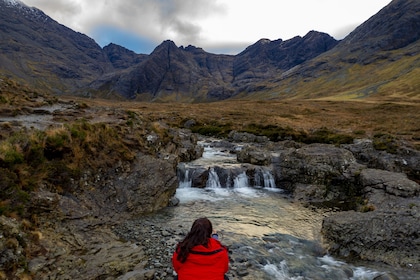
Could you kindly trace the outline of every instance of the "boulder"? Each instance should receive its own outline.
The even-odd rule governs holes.
[[[352,144],[342,145],[342,147],[351,151],[359,163],[366,165],[368,168],[385,170],[393,172],[406,173],[410,179],[420,180],[420,151],[404,146],[402,143],[394,144],[399,147],[395,149],[395,153],[390,153],[384,150],[376,150],[374,147],[373,141],[368,139],[358,139]]]
[[[383,170],[371,169],[365,169],[361,171],[360,178],[360,182],[366,193],[373,190],[382,190],[384,193],[396,196],[403,197],[411,197],[416,196],[420,194],[420,185],[413,181],[408,179],[406,174],[402,173],[391,172]]]
[[[420,240],[417,235],[420,231],[420,217],[418,209],[420,207],[415,205],[416,211],[409,210],[397,212],[393,211],[376,211],[363,213],[352,211],[342,212],[329,217],[325,218],[322,225],[322,233],[324,240],[328,245],[328,251],[332,254],[349,259],[359,259],[373,261],[380,261],[392,265],[405,267],[420,270],[420,265],[418,261],[420,258]]]
[[[238,162],[245,163],[249,163],[255,165],[266,166],[270,164],[271,162],[271,155],[268,151],[251,146],[246,146],[240,150],[237,154],[237,158]]]
[[[329,246],[330,253],[344,257],[384,262],[392,265],[405,267],[420,270],[419,260],[420,256],[420,240],[418,236],[420,229],[420,196],[420,187],[416,182],[409,180],[405,174],[373,169],[363,169],[360,174],[360,185],[362,189],[362,194],[366,204],[359,208],[364,212],[356,212],[352,211],[339,213],[323,219],[322,232],[325,241]]]
[[[350,151],[330,145],[324,144],[313,144],[295,148],[290,148],[279,151],[277,156],[272,159],[277,186],[281,187],[292,193],[294,197],[300,200],[307,201],[317,204],[326,204],[330,206],[342,208],[342,207],[349,208],[343,202],[353,200],[354,196],[360,193],[360,189],[356,182],[356,175],[365,167],[357,163],[356,160]]]

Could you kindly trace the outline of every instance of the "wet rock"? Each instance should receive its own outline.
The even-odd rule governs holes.
[[[383,274],[382,274],[378,276],[377,276],[372,280],[399,280],[399,278],[393,274],[391,273],[385,273]]]
[[[167,206],[175,206],[179,205],[180,201],[178,198],[174,197],[172,197],[169,202],[169,205]]]
[[[322,226],[322,234],[327,244],[329,244],[329,252],[335,255],[350,259],[357,258],[365,260],[378,261],[384,262],[392,265],[420,269],[418,261],[420,257],[420,241],[417,236],[420,231],[419,215],[414,215],[409,211],[376,211],[364,213],[349,211],[338,213],[324,219]]]
[[[245,163],[249,163],[255,165],[266,166],[270,164],[271,162],[271,154],[267,151],[251,146],[246,146],[237,153],[237,158],[238,162]]]
[[[350,201],[360,192],[360,188],[356,183],[356,176],[364,166],[358,164],[350,151],[330,145],[322,144],[313,144],[295,148],[289,148],[285,150],[280,150],[277,156],[273,157],[273,167],[277,185],[282,187],[293,194],[295,198],[299,200],[330,207],[349,208],[348,204],[343,202]]]

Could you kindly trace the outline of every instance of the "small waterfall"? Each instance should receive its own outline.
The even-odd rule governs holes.
[[[189,172],[190,174],[190,170],[187,169],[184,171],[184,175],[183,180],[179,182],[179,188],[191,188],[192,186],[192,177],[191,179]]]
[[[249,182],[248,177],[245,172],[244,172],[240,174],[235,178],[234,179],[234,188],[242,188],[249,187]]]
[[[256,187],[260,187],[269,189],[273,189],[276,188],[275,181],[274,177],[270,171],[270,170],[263,168],[261,168],[256,171],[254,175],[254,186]]]
[[[191,188],[192,186],[192,177],[190,173],[191,172],[193,172],[193,170],[188,169],[184,163],[182,163],[178,165],[177,171],[177,175],[179,182],[179,188]]]
[[[274,176],[267,170],[263,170],[264,186],[264,188],[276,188]]]
[[[207,182],[206,183],[206,188],[214,189],[218,188],[222,188],[221,184],[220,183],[219,177],[215,171],[214,168],[210,168]]]

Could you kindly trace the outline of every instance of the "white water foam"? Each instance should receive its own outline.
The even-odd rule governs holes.
[[[380,274],[379,272],[362,267],[352,267],[353,273],[353,277],[350,278],[350,280],[368,280],[373,279]],[[339,268],[342,267],[347,266],[347,264],[341,261],[336,260],[332,257],[327,255],[320,258],[318,259],[325,264],[321,266],[327,269],[331,267]]]
[[[292,277],[289,275],[288,268],[286,261],[282,261],[279,266],[272,264],[268,264],[264,266],[263,270],[268,274],[273,277],[275,277],[272,279],[281,280],[303,280],[304,278],[300,276],[296,277]]]

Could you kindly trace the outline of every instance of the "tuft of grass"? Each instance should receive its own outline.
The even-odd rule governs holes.
[[[389,134],[378,133],[373,136],[373,145],[376,150],[387,151],[387,152],[392,154],[396,154],[399,146],[394,136],[389,135]]]
[[[325,127],[323,127],[319,129],[312,132],[307,138],[302,141],[305,143],[322,143],[339,145],[342,144],[349,144],[353,142],[354,141],[354,137],[350,135],[337,133]]]
[[[375,207],[374,206],[369,204],[370,205],[364,205],[360,207],[360,212],[364,213],[374,211],[375,209]]]

